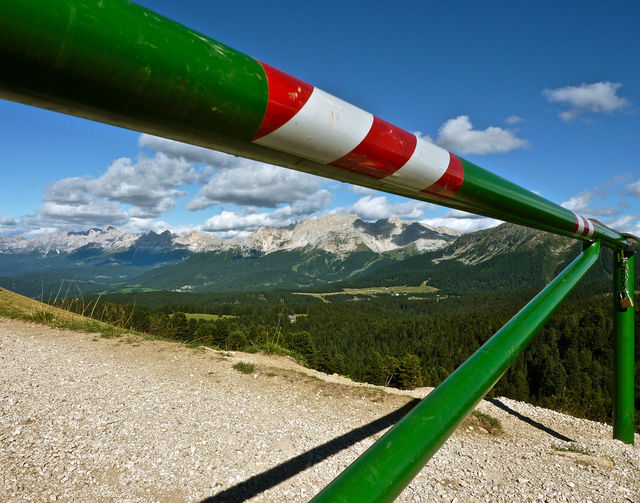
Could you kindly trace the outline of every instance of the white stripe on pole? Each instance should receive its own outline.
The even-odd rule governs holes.
[[[585,217],[581,217],[584,219],[586,226],[585,236],[591,237],[593,236],[595,231],[595,227],[591,221],[587,218]]]
[[[582,217],[578,215],[574,212],[572,212],[574,215],[578,225],[578,229],[574,232],[579,235],[583,235],[584,227],[584,222],[583,217]]]
[[[450,155],[448,151],[438,146],[424,140],[418,137],[416,147],[410,159],[396,172],[381,181],[388,184],[407,189],[419,191],[427,188],[434,184],[446,171],[448,167],[450,159]]]
[[[331,95],[315,87],[310,98],[296,115],[281,127],[270,133],[256,140],[255,143],[277,150],[293,154],[306,159],[326,164],[341,158],[358,146],[368,133],[373,123],[373,115]]]

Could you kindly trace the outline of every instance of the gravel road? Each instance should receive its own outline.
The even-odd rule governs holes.
[[[356,384],[337,376],[329,376],[299,367],[288,358],[236,353],[227,354],[131,336],[109,339],[0,318],[0,502],[64,501],[85,502],[236,502],[245,501],[294,502],[308,501],[411,407],[414,397],[426,395],[427,389],[406,393]],[[407,502],[640,502],[640,449],[612,440],[610,426],[575,418],[501,397],[493,403],[483,402],[478,409],[501,419],[505,432],[497,437],[474,425],[463,424],[396,501]],[[237,360],[256,364],[255,373],[243,375],[231,367]],[[573,440],[589,454],[557,451]]]

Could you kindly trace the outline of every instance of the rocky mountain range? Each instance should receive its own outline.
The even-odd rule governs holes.
[[[248,253],[268,254],[278,251],[301,249],[316,249],[343,256],[354,251],[366,249],[378,253],[386,252],[411,245],[418,251],[429,251],[444,247],[456,239],[461,234],[454,230],[442,227],[433,228],[417,222],[405,222],[397,218],[384,219],[373,223],[366,222],[353,215],[330,214],[306,220],[282,228],[264,227],[245,237],[222,239],[200,232],[193,232],[187,235],[174,234],[168,231],[161,233],[133,234],[120,231],[112,226],[103,229],[93,229],[83,232],[57,232],[26,239],[22,237],[0,238],[0,254],[36,254],[44,256],[54,254],[69,254],[79,252],[121,253],[132,249],[184,251],[190,253],[203,253],[233,250]]]
[[[372,268],[397,261],[400,257],[441,249],[453,243],[459,236],[459,232],[444,228],[432,228],[416,222],[407,222],[394,218],[368,223],[353,215],[331,214],[304,221],[282,228],[266,227],[244,237],[220,239],[205,233],[193,232],[185,236],[169,232],[137,234],[123,232],[111,226],[103,230],[94,228],[84,232],[58,232],[27,239],[20,237],[0,238],[0,285],[29,296],[45,298],[57,294],[63,283],[71,281],[75,288],[84,292],[102,291],[160,290],[199,291],[235,289],[305,287],[347,279]]]
[[[512,224],[504,224],[497,227],[462,235],[452,244],[444,248],[441,255],[433,260],[435,264],[452,260],[468,265],[477,265],[503,254],[526,253],[530,252],[543,251],[551,256],[560,257],[579,246],[579,242],[573,239]]]
[[[462,292],[543,287],[580,252],[580,241],[510,224],[463,235],[447,228],[431,228],[416,222],[388,219],[370,223],[351,215],[334,214],[304,221],[284,228],[263,228],[245,237],[224,240],[202,233],[179,235],[166,231],[162,233],[128,234],[111,227],[78,233],[56,233],[31,239],[15,238],[0,238],[0,285],[24,295],[47,299],[72,286],[78,292],[124,292],[167,291],[192,292],[260,291],[275,289],[329,291],[352,288],[427,284],[445,295],[458,295]],[[610,276],[611,257],[607,249],[602,252],[601,265],[590,274],[592,281],[603,281]]]

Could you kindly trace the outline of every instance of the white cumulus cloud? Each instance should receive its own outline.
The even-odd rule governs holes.
[[[449,150],[463,154],[484,154],[505,153],[515,149],[529,147],[529,141],[517,137],[513,131],[494,126],[481,130],[475,130],[468,116],[462,115],[445,122],[439,130],[437,144]]]
[[[135,234],[152,232],[161,233],[169,229],[172,233],[181,234],[188,234],[193,231],[199,231],[200,227],[196,225],[176,227],[162,220],[145,218],[129,217],[127,223],[118,227],[121,231]]]
[[[628,194],[638,197],[640,197],[640,178],[639,180],[630,184],[626,186],[625,191]]]
[[[459,210],[451,210],[440,217],[430,218],[419,221],[426,225],[433,227],[441,226],[450,228],[463,233],[468,233],[493,227],[500,225],[503,221],[476,215]]]
[[[431,206],[421,201],[408,201],[400,203],[390,203],[386,196],[380,196],[376,197],[370,196],[366,196],[361,198],[352,205],[333,209],[330,213],[341,213],[354,214],[363,220],[368,221],[374,221],[394,217],[409,219],[418,219],[423,217],[425,209]]]
[[[60,228],[72,228],[75,226],[83,227],[94,226],[121,225],[127,223],[129,219],[120,204],[113,202],[100,199],[93,199],[88,202],[80,204],[73,204],[53,202],[47,202],[40,206],[39,213],[43,223]]]
[[[186,192],[177,188],[184,185],[193,184],[199,180],[199,174],[195,168],[184,159],[170,157],[162,153],[157,153],[154,157],[140,156],[135,162],[129,158],[120,158],[115,160],[103,175],[95,179],[74,177],[60,180],[49,185],[43,197],[46,203],[43,208],[52,208],[57,205],[57,211],[68,207],[70,218],[78,218],[84,208],[97,206],[97,199],[131,205],[132,216],[147,218],[157,217],[175,206],[175,198],[184,196]],[[64,214],[60,210],[59,217],[64,219]],[[87,215],[91,215],[90,210]]]
[[[640,238],[640,215],[625,215],[611,222],[608,222],[608,226],[620,232],[632,234]]]
[[[5,226],[9,227],[10,226],[12,227],[18,225],[14,217],[4,215],[0,215],[0,226]]]
[[[240,208],[239,212],[227,212],[217,218],[211,217],[204,226],[213,230],[224,227],[233,215],[239,226],[235,233],[265,225],[285,225],[309,216],[327,207],[332,195],[322,188],[326,181],[322,178],[149,135],[140,135],[139,145],[156,152],[140,154],[136,159],[125,157],[117,159],[98,177],[71,177],[62,179],[47,185],[39,213],[30,220],[21,219],[19,227],[28,231],[33,226],[48,227],[60,230],[73,230],[97,226],[116,225],[123,229],[142,231],[157,230],[171,226],[157,218],[176,207],[178,198],[184,198],[188,193],[185,189],[189,186],[200,186],[198,193],[186,206],[191,210],[200,210],[217,205],[234,205]],[[0,223],[2,233],[9,233],[9,221]],[[269,208],[275,211],[258,213],[259,208]],[[199,229],[199,225],[192,225],[189,229]],[[257,217],[248,216],[252,211]]]
[[[519,123],[524,121],[525,119],[516,115],[511,115],[505,119],[505,122],[510,125]]]
[[[593,199],[601,200],[607,195],[602,186],[593,191],[587,190],[559,204],[560,205],[579,214],[586,216],[611,217],[619,214],[621,210],[617,208],[610,206],[593,207],[591,204]]]
[[[370,188],[352,184],[346,184],[346,187],[349,192],[360,195],[374,195],[379,193],[379,191]]]
[[[231,203],[241,206],[253,208],[275,208],[278,204],[288,203],[307,198],[318,192],[326,180],[319,177],[251,160],[244,160],[240,166],[216,172],[200,190],[196,197],[186,207],[191,210],[200,210],[214,205]]]
[[[622,110],[628,107],[630,103],[627,99],[616,95],[622,84],[606,81],[589,84],[584,83],[579,86],[568,86],[561,88],[543,90],[543,94],[549,102],[563,104],[569,106],[568,110],[559,113],[559,117],[563,120],[567,122],[574,120],[586,113],[604,113],[611,114],[614,112]]]
[[[223,238],[244,235],[265,226],[282,227],[310,217],[315,213],[325,208],[332,197],[328,191],[321,190],[305,199],[299,200],[270,212],[250,212],[244,213],[226,210],[209,218],[202,227],[202,230]]]
[[[138,140],[138,146],[148,148],[156,152],[161,152],[172,157],[180,157],[192,163],[209,165],[218,168],[217,169],[236,166],[239,158],[225,153],[197,146],[143,133]]]
[[[468,233],[489,228],[494,227],[502,223],[501,221],[487,218],[477,219],[467,219],[451,218],[437,217],[435,218],[421,220],[420,222],[431,227],[446,227],[462,233]]]
[[[577,213],[582,213],[586,211],[589,207],[590,202],[593,194],[589,191],[584,191],[578,195],[573,196],[569,199],[560,203],[561,206],[565,208],[573,211]]]

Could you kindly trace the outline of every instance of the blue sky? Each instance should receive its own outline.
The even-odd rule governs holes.
[[[417,132],[480,166],[581,213],[624,231],[640,234],[640,65],[639,2],[283,2],[225,2],[145,0],[139,3],[312,84],[409,131]],[[334,211],[354,213],[367,220],[394,216],[469,231],[496,224],[489,220],[290,171],[238,159],[101,124],[0,100],[0,236],[23,235],[27,237],[56,230],[81,230],[113,224],[128,231],[203,230],[225,237],[251,232],[262,225],[284,225],[303,218]]]

